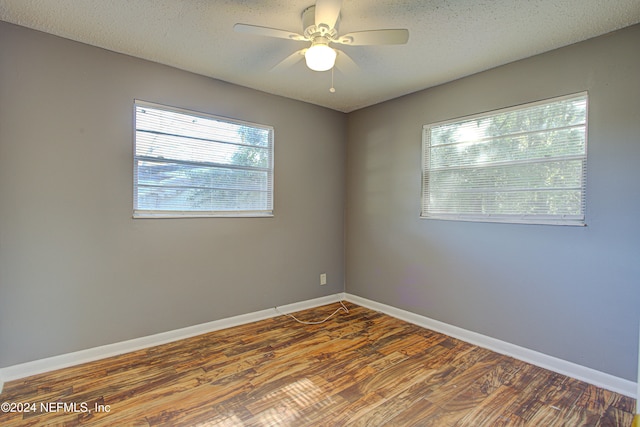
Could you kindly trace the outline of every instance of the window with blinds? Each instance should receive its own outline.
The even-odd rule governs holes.
[[[134,217],[231,216],[273,216],[273,127],[218,117],[139,101],[135,101],[134,186]]]
[[[428,218],[456,220],[543,224],[585,225],[585,208],[587,149],[587,116],[588,98],[585,92],[444,122],[423,126],[423,161],[421,217]]]

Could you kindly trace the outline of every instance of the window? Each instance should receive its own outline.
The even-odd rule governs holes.
[[[423,168],[421,217],[454,220],[545,224],[585,225],[586,164],[587,158],[587,93],[581,93],[445,122],[423,126]]]
[[[137,101],[135,107],[134,190],[134,217],[226,216],[273,216],[273,127],[266,126],[218,117]]]

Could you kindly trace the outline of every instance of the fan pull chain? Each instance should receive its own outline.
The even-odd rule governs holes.
[[[329,90],[331,93],[335,93],[336,90],[334,86],[334,67],[332,67],[331,70],[331,86]]]

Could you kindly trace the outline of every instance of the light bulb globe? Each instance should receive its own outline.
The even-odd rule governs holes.
[[[336,57],[336,51],[327,45],[325,44],[314,44],[305,53],[305,60],[308,67],[315,71],[326,71],[330,69],[334,66]]]

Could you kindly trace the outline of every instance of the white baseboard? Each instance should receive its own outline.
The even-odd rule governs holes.
[[[272,308],[219,320],[120,342],[87,349],[11,366],[0,369],[0,392],[2,392],[4,383],[26,377],[123,354],[211,332],[278,316],[281,314]],[[336,302],[343,300],[344,294],[342,293],[277,307],[281,313],[289,313]]]
[[[447,335],[564,375],[581,380],[602,388],[635,398],[638,385],[630,381],[570,362],[451,325],[410,312],[347,293],[337,294],[278,307],[280,313],[290,313],[344,300]],[[126,353],[175,341],[214,331],[270,318],[280,315],[274,308],[259,311],[153,335],[24,363],[0,369],[0,393],[5,382]]]
[[[624,379],[583,366],[516,345],[493,338],[400,309],[347,293],[344,298],[350,302],[374,310],[382,312],[391,316],[417,325],[505,355],[510,356],[522,361],[550,370],[629,397],[636,398],[637,389],[640,390],[635,382]]]

